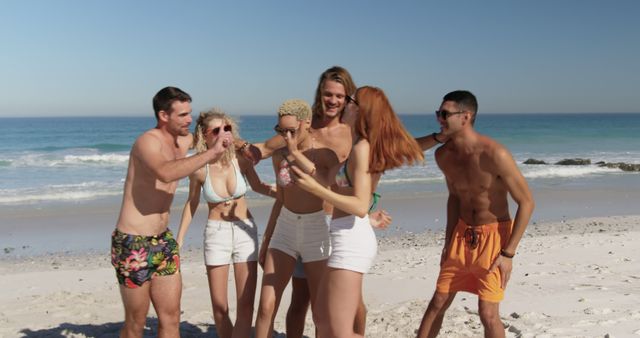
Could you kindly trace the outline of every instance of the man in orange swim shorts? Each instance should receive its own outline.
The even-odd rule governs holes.
[[[534,202],[527,184],[508,150],[492,139],[478,133],[473,129],[478,107],[476,97],[468,91],[454,91],[444,96],[443,101],[436,115],[444,134],[448,136],[447,142],[435,151],[436,162],[445,175],[449,193],[447,204],[447,223],[445,240],[441,261],[441,268],[435,292],[424,315],[418,333],[418,338],[433,337],[438,335],[446,311],[459,290],[477,294],[479,298],[479,313],[486,337],[505,337],[505,331],[499,315],[499,302],[504,298],[504,290],[510,278],[513,257],[534,209]],[[518,206],[513,222],[509,212],[508,194]]]

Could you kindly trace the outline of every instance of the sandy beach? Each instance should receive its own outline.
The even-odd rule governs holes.
[[[509,337],[618,337],[640,335],[640,279],[638,242],[640,238],[640,216],[611,216],[600,218],[586,218],[531,224],[521,243],[514,265],[514,272],[501,307],[502,318]],[[123,315],[119,292],[107,254],[52,254],[30,257],[4,259],[0,264],[0,337],[117,337]],[[443,237],[442,231],[427,231],[423,233],[381,238],[376,264],[365,278],[365,298],[368,308],[367,337],[413,337],[434,289]],[[183,287],[181,328],[183,337],[216,337],[200,249],[186,249],[182,261]],[[443,337],[480,337],[483,331],[477,315],[477,298],[472,294],[460,293],[448,312],[441,333]],[[288,305],[288,288],[274,325],[279,337],[284,337],[284,314]],[[154,336],[157,321],[151,309],[145,336]],[[313,325],[309,314],[305,334],[313,338]],[[230,288],[231,300],[235,291]],[[236,306],[231,302],[231,313]]]

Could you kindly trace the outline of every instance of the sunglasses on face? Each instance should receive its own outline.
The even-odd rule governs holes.
[[[210,131],[213,136],[216,136],[220,133],[221,127],[224,132],[231,132],[232,130],[232,126],[230,125],[223,125],[225,126],[221,126],[213,128]]]
[[[283,128],[278,125],[275,125],[274,127],[274,131],[279,134],[286,135],[287,131],[288,132],[292,135],[295,135],[296,131],[297,133],[298,128]]]
[[[442,110],[436,110],[435,113],[437,117],[437,118],[441,119],[446,120],[451,116],[465,113],[464,111],[452,112],[446,111],[448,110],[444,110],[440,109]]]
[[[349,103],[353,103],[357,106],[359,106],[359,104],[356,99],[352,96],[347,96],[345,97],[347,104]]]

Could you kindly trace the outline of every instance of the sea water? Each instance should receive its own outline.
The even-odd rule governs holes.
[[[155,118],[147,117],[4,118],[0,119],[0,206],[26,205],[40,203],[79,203],[104,198],[120,198],[122,191],[131,146],[138,136],[155,125]],[[510,150],[521,171],[533,187],[568,185],[591,185],[617,176],[632,177],[627,182],[640,182],[638,173],[626,173],[618,169],[604,168],[594,164],[599,161],[640,164],[640,114],[546,114],[479,114],[475,126],[478,131],[497,140]],[[382,178],[379,187],[380,192],[394,192],[446,191],[443,176],[435,164],[432,149],[426,155],[426,164],[388,171]],[[273,135],[272,127],[277,121],[276,116],[236,116],[242,137],[252,142],[260,142]],[[439,130],[434,114],[401,115],[402,121],[413,136],[423,136]],[[257,164],[257,171],[264,182],[275,182],[271,161],[265,160]],[[567,158],[586,158],[592,161],[592,165],[576,166],[553,165],[558,161]],[[526,165],[521,163],[530,157],[545,161],[551,165]],[[185,195],[188,186],[186,180],[182,180],[177,193]],[[259,198],[255,193],[249,198]]]

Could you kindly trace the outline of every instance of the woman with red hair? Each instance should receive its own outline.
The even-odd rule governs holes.
[[[361,296],[363,276],[372,265],[377,251],[377,241],[369,220],[368,213],[376,207],[378,196],[375,192],[380,177],[387,170],[396,168],[406,164],[410,165],[424,161],[424,156],[422,150],[416,141],[406,130],[395,113],[383,91],[378,88],[366,86],[358,89],[353,97],[346,97],[348,101],[342,121],[353,125],[355,138],[351,153],[336,177],[336,187],[333,191],[319,184],[315,179],[298,168],[293,167],[296,176],[296,184],[334,206],[334,211],[330,229],[332,251],[327,264],[327,269],[320,283],[317,302],[317,314],[314,314],[321,337],[356,337],[361,336],[354,332],[353,323]]]

